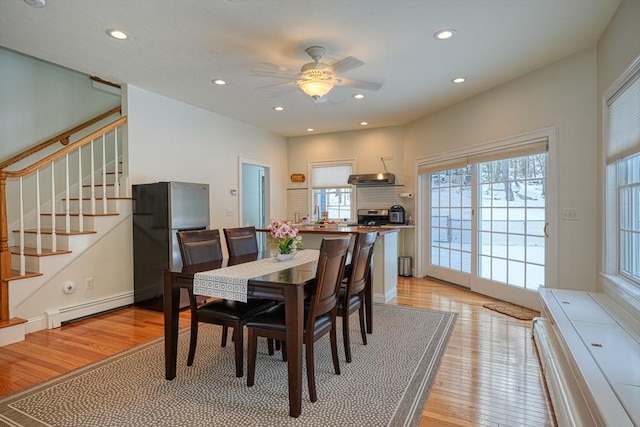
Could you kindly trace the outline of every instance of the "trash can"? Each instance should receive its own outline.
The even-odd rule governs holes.
[[[410,277],[412,276],[411,265],[411,257],[407,256],[400,256],[398,260],[399,264],[398,265],[398,275],[401,276],[406,277]]]

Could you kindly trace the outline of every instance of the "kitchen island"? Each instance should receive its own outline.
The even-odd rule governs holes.
[[[373,227],[347,226],[329,224],[325,226],[315,225],[303,225],[297,226],[303,240],[303,248],[319,249],[323,238],[340,236],[346,234],[354,234],[360,232],[378,231],[378,236],[374,245],[372,286],[373,290],[373,302],[386,303],[397,296],[398,258],[398,234],[399,228],[392,226]],[[269,229],[257,229],[257,231],[268,233]],[[274,247],[269,244],[269,235],[267,241],[267,249]]]

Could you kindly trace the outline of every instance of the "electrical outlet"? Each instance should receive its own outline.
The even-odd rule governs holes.
[[[572,220],[574,221],[579,219],[578,210],[577,208],[563,208],[562,213],[562,219],[565,220]]]
[[[63,292],[66,294],[71,294],[75,292],[76,290],[76,286],[75,282],[70,281],[66,283],[65,283],[63,287]]]
[[[230,217],[235,215],[235,213],[234,209],[228,208],[226,211],[226,215]]]
[[[94,282],[92,277],[90,277],[86,279],[86,290],[90,290],[93,289],[94,285]]]

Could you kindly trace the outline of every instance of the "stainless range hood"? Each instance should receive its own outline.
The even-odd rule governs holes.
[[[395,184],[395,175],[391,173],[385,173],[369,174],[364,174],[350,175],[348,179],[348,184],[362,186],[368,185],[369,186],[391,185]]]

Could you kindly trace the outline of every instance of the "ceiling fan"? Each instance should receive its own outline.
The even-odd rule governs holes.
[[[299,88],[306,94],[312,97],[315,103],[319,103],[327,101],[326,95],[336,86],[347,87],[376,91],[382,87],[382,83],[378,82],[366,81],[342,77],[339,75],[365,64],[354,56],[348,56],[329,65],[320,61],[326,52],[326,48],[319,46],[311,46],[304,51],[314,60],[303,65],[298,73],[289,70],[273,69],[254,69],[250,71],[250,76],[278,78],[289,80],[288,82],[274,85],[264,86],[258,89],[272,90],[274,95],[281,95]]]

